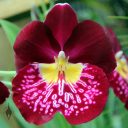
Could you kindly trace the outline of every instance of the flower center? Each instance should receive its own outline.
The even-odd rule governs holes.
[[[68,83],[76,83],[79,79],[83,68],[83,64],[79,63],[74,64],[69,62],[68,63],[69,57],[66,57],[64,51],[60,51],[57,57],[54,57],[55,63],[48,64],[44,64],[44,63],[39,65],[40,67],[39,66],[40,72],[41,74],[43,79],[48,83],[56,83],[60,81],[60,80]]]
[[[124,56],[122,51],[118,51],[120,52],[117,52],[115,56],[117,61],[117,68],[116,69],[119,74],[127,81],[128,81],[128,66],[127,61],[125,57],[126,56]]]
[[[58,57],[54,57],[55,61],[56,65],[57,63],[57,68],[59,72],[63,73],[66,69],[68,64],[68,61],[69,57],[66,57],[64,51],[60,51],[58,55]]]

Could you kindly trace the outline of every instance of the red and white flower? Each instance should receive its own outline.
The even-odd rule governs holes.
[[[52,119],[55,113],[58,112],[62,113],[69,123],[74,124],[78,124],[86,122],[91,120],[98,116],[102,111],[106,103],[108,95],[109,82],[106,76],[114,70],[116,64],[113,51],[109,40],[104,31],[104,28],[94,21],[88,20],[78,23],[78,21],[75,13],[69,4],[56,4],[51,10],[48,14],[44,22],[34,21],[30,23],[22,29],[17,38],[14,45],[15,57],[17,69],[18,72],[16,76],[13,80],[13,99],[16,105],[19,109],[24,118],[29,122],[37,124],[45,123]]]
[[[109,33],[111,38],[111,42],[115,53],[115,57],[117,62],[117,66],[111,77],[111,78],[110,82],[113,89],[117,97],[119,97],[120,100],[125,103],[126,108],[128,109],[128,59],[127,57],[123,52],[121,48],[121,45],[120,45],[118,40],[114,32],[110,29],[109,28]]]

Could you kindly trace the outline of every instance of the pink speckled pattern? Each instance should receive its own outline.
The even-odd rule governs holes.
[[[55,113],[57,112],[61,112],[65,117],[69,123],[74,124],[78,124],[86,122],[91,120],[99,115],[102,111],[106,103],[107,98],[108,96],[108,92],[109,84],[106,76],[102,70],[96,66],[88,64],[84,64],[84,67],[81,73],[81,75],[79,79],[76,83],[67,83],[67,82],[60,78],[56,83],[47,83],[43,78],[40,73],[39,69],[39,65],[38,63],[36,64],[32,64],[25,67],[21,70],[19,71],[18,75],[14,78],[13,83],[13,99],[17,106],[19,108],[21,113],[26,120],[31,123],[40,124],[45,123],[52,119]]]
[[[111,76],[111,85],[114,90],[114,91],[116,95],[117,96],[118,96],[121,101],[125,103],[128,99],[128,81],[123,78],[117,71],[114,71],[113,76],[112,78]]]

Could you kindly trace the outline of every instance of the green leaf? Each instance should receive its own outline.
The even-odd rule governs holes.
[[[1,127],[6,128],[10,128],[10,125],[5,121],[7,120],[3,120],[5,119],[1,116],[0,117],[0,126],[1,124],[0,128],[3,128]]]
[[[51,128],[49,127],[54,128],[72,128],[72,126],[68,123],[64,117],[64,116],[59,113],[57,113],[51,121],[43,125],[45,126],[42,127],[47,128]]]
[[[14,42],[18,33],[20,30],[20,28],[14,24],[8,21],[2,20],[0,20],[0,24],[3,29],[4,30],[6,35],[9,40],[12,47],[13,47]]]
[[[20,128],[36,128],[36,126],[35,125],[28,122],[23,118],[18,109],[15,105],[12,99],[12,97],[9,97],[5,103],[5,106],[8,106],[9,105],[12,112],[12,116],[14,119],[15,123],[17,123],[19,127]],[[8,127],[11,128],[13,127]]]
[[[113,19],[122,20],[128,20],[128,16],[108,16],[109,19]]]

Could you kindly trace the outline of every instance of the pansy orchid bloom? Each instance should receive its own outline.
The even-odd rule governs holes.
[[[109,83],[106,75],[112,72],[115,68],[116,64],[113,51],[109,40],[104,31],[104,28],[94,21],[88,20],[78,23],[76,15],[74,11],[69,4],[65,3],[66,4],[57,4],[51,9],[46,18],[44,22],[34,21],[30,23],[22,29],[17,38],[14,45],[15,57],[17,69],[17,73],[16,77],[12,80],[13,86],[13,100],[23,116],[28,122],[36,124],[42,124],[47,122],[52,119],[56,112],[59,112],[64,115],[68,122],[72,124],[78,124],[86,122],[91,120],[98,116],[102,111],[106,103],[108,95]]]
[[[6,98],[8,98],[10,93],[9,92],[8,88],[1,82],[0,83],[0,104],[3,104],[5,102]]]
[[[117,66],[115,70],[112,75],[111,80],[110,82],[113,89],[117,97],[119,97],[120,100],[125,103],[126,108],[128,109],[128,59],[127,57],[123,52],[121,48],[121,46],[114,32],[110,29],[108,29],[108,31],[110,35],[113,48],[115,53],[115,57],[117,62]]]

